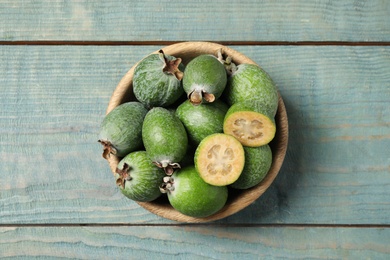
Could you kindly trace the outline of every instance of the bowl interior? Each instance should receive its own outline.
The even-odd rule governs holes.
[[[278,109],[275,118],[277,131],[274,139],[269,144],[272,150],[273,156],[273,161],[270,169],[265,178],[259,184],[252,188],[245,190],[239,190],[229,189],[229,198],[225,206],[218,212],[206,218],[196,218],[187,216],[182,214],[171,207],[165,195],[158,199],[152,202],[138,202],[138,204],[152,213],[171,220],[182,222],[208,222],[224,218],[237,212],[246,207],[261,196],[271,184],[276,177],[283,163],[287,148],[288,138],[288,123],[286,110],[281,96],[279,95]],[[248,63],[256,64],[255,62],[241,53],[220,44],[208,42],[184,42],[167,46],[161,49],[166,53],[173,56],[182,58],[183,63],[186,64],[195,57],[201,54],[211,54],[216,55],[220,49],[224,56],[228,56],[232,57],[235,64]],[[137,64],[135,64],[124,76],[119,83],[113,93],[108,105],[106,113],[108,113],[117,106],[125,102],[136,100],[132,91],[132,81],[134,70]],[[111,155],[108,162],[113,173],[114,173],[120,158]],[[154,53],[158,53],[157,49]]]

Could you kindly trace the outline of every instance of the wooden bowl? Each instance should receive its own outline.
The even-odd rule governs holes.
[[[200,218],[190,217],[182,214],[174,209],[169,203],[165,196],[152,202],[137,202],[140,206],[157,215],[174,221],[196,223],[214,221],[231,215],[245,208],[261,196],[273,182],[281,167],[285,157],[288,141],[288,123],[286,111],[282,97],[279,94],[279,100],[277,113],[275,119],[277,129],[275,137],[270,144],[273,154],[273,162],[269,171],[264,179],[255,187],[245,190],[237,190],[229,189],[229,197],[225,206],[218,212],[208,217]],[[211,54],[216,55],[219,49],[224,55],[232,57],[235,64],[248,63],[256,64],[254,61],[239,52],[225,46],[216,43],[206,42],[182,42],[161,48],[165,53],[173,56],[182,58],[183,63],[186,64],[195,57],[201,54]],[[135,64],[123,77],[117,86],[110,99],[106,113],[108,113],[117,106],[125,102],[136,100],[132,91],[132,81],[134,70],[137,64]],[[113,174],[115,170],[121,158],[111,155],[108,161]],[[154,53],[158,53],[157,49]]]

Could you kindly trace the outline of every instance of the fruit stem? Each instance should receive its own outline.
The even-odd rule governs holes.
[[[179,66],[181,64],[182,60],[181,58],[176,58],[173,60],[169,60],[165,54],[164,53],[162,49],[158,51],[160,52],[159,53],[160,57],[164,62],[163,72],[174,75],[179,81],[183,78],[184,73],[180,71]]]

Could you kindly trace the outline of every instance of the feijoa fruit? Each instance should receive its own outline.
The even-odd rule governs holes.
[[[185,215],[193,217],[207,217],[219,211],[226,203],[228,196],[228,190],[227,186],[214,186],[207,183],[199,176],[194,166],[188,166],[177,171],[170,177],[164,177],[164,183],[161,190],[167,192],[168,199],[173,208]]]
[[[163,182],[163,178],[165,174],[163,170],[152,163],[146,151],[135,151],[124,157],[119,163],[116,170],[116,181],[122,193],[127,197],[135,201],[144,202],[156,200],[161,195],[160,186]]]
[[[276,131],[276,127],[274,118],[268,114],[268,109],[264,107],[262,102],[252,100],[250,101],[235,103],[230,107],[225,116],[223,129],[224,133],[233,136],[242,143],[243,146],[256,147],[267,144],[274,138]]]
[[[168,175],[173,173],[174,168],[180,168],[180,162],[184,157],[186,153],[188,144],[188,139],[186,131],[182,123],[173,111],[160,107],[155,107],[148,111],[147,115],[145,117],[142,127],[142,138],[146,151],[153,162],[159,167],[163,168]]]
[[[238,189],[248,189],[255,186],[261,182],[267,174],[271,166],[272,162],[272,151],[269,145],[265,145],[258,147],[244,147],[245,155],[245,165],[243,170],[239,178],[235,182],[231,184],[231,187]]]
[[[262,103],[272,117],[275,116],[278,106],[278,94],[277,89],[270,75],[257,65],[253,64],[241,64],[237,66],[233,66],[234,69],[229,73],[227,84],[223,95],[229,105],[239,102],[245,102],[254,99]]]
[[[133,82],[133,91],[136,98],[139,101],[149,108],[159,106],[165,107],[172,104],[184,94],[181,84],[181,80],[183,76],[184,65],[181,63],[181,59],[165,54],[162,50],[157,54],[151,54],[149,55],[138,63],[134,71]]]
[[[220,186],[228,185],[236,181],[239,177],[244,167],[245,161],[245,156],[243,146],[237,139],[232,136],[221,133],[217,133],[208,136],[202,140],[195,151],[194,162],[196,169],[203,180],[211,185]]]
[[[218,58],[212,55],[207,54],[203,54],[196,57],[189,62],[184,70],[183,83],[184,92],[185,91],[190,102],[195,105],[199,105],[204,101],[208,102],[212,102],[220,97],[222,93],[226,86],[227,80],[227,73],[225,67]]]
[[[206,103],[196,106],[195,106],[188,100],[187,100],[177,107],[176,114],[182,122],[186,128],[189,140],[192,144],[197,145],[207,136],[211,134],[223,132],[223,123],[225,115],[228,109],[228,107],[225,103],[220,100],[216,100],[211,103]]]
[[[144,105],[139,102],[132,102],[124,103],[118,106],[105,116],[102,122],[99,137],[99,141],[103,146],[103,157],[107,159],[111,153],[119,157],[124,157],[129,153],[142,147],[142,136],[141,132],[144,118],[148,112]]]

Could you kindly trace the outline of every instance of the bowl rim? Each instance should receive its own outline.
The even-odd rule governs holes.
[[[218,220],[234,214],[245,208],[260,197],[270,186],[278,174],[283,163],[286,154],[288,143],[288,122],[287,113],[282,96],[281,96],[278,90],[279,99],[277,112],[275,116],[276,130],[275,138],[272,142],[271,148],[273,153],[273,159],[271,167],[264,179],[257,185],[249,189],[236,191],[241,194],[231,199],[229,198],[225,206],[219,211],[211,216],[200,218],[187,216],[179,212],[167,203],[162,204],[156,201],[148,202],[135,202],[145,209],[154,214],[164,218],[179,222],[196,223],[208,222]],[[157,53],[162,49],[166,54],[182,58],[184,64],[194,57],[200,54],[217,54],[220,49],[224,55],[232,57],[235,64],[248,63],[259,65],[243,54],[231,48],[217,43],[200,41],[198,42],[181,42],[172,44],[161,48],[151,53]],[[135,67],[141,60],[130,68],[117,85],[109,101],[106,113],[107,114],[120,104],[128,101],[135,100],[134,94],[132,92],[132,81]],[[120,160],[117,156],[111,155],[107,160],[112,173],[115,174],[115,170]]]

